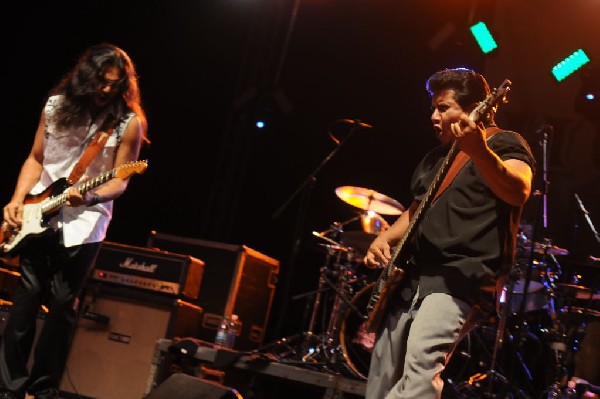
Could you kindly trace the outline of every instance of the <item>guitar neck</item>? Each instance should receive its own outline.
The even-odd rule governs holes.
[[[105,183],[114,177],[117,169],[113,169],[99,175],[76,186],[79,193],[83,195],[89,191]],[[45,215],[54,212],[60,208],[66,203],[67,197],[67,189],[63,193],[46,199],[41,205],[42,214]]]

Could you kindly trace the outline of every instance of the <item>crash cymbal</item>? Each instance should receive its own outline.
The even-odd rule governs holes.
[[[400,215],[405,209],[399,202],[385,195],[370,189],[352,186],[342,186],[335,189],[335,191],[337,196],[345,202],[360,209],[368,211],[373,211],[380,214],[389,215]]]

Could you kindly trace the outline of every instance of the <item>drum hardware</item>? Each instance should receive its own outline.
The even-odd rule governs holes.
[[[488,369],[480,379],[487,379],[487,389],[484,393],[484,397],[495,398],[498,392],[508,392],[513,391],[517,398],[526,398],[525,394],[516,386],[510,383],[508,378],[504,376],[499,368],[499,362],[498,357],[507,337],[512,342],[514,337],[510,334],[507,335],[508,329],[508,322],[511,311],[512,297],[515,291],[515,287],[517,283],[517,274],[513,272],[509,274],[507,286],[505,292],[506,303],[501,307],[495,335],[494,344]],[[515,352],[520,364],[528,379],[531,379],[531,374],[523,360],[518,347],[515,347]],[[523,292],[524,296],[527,295],[527,286],[525,283]]]
[[[458,376],[447,373],[448,390],[453,390],[468,398],[533,398],[537,392],[545,388],[545,381],[540,381],[540,367],[544,366],[541,358],[544,352],[545,339],[549,331],[548,301],[544,299],[550,292],[544,283],[534,281],[527,288],[523,276],[524,271],[514,266],[499,298],[499,308],[495,318],[487,323],[481,323],[475,330],[487,327],[485,334],[486,341],[479,337],[479,348],[474,348],[479,362],[475,369],[467,370],[466,365],[462,372],[472,371],[462,380]],[[449,362],[464,360],[463,352],[457,347]],[[524,313],[519,312],[522,299],[526,304]],[[462,345],[462,340],[458,345]]]
[[[278,357],[284,362],[290,364],[303,365],[310,368],[327,369],[337,372],[347,371],[346,357],[340,345],[339,332],[341,315],[348,310],[363,320],[367,317],[349,298],[353,293],[353,284],[361,280],[354,275],[352,263],[354,258],[352,249],[341,244],[334,239],[343,231],[342,227],[351,221],[356,220],[361,216],[342,223],[334,222],[329,229],[320,233],[313,230],[313,235],[326,242],[317,245],[327,251],[324,263],[320,269],[317,289],[294,296],[292,300],[307,298],[307,314],[310,318],[305,332],[281,339],[261,349],[276,352]]]

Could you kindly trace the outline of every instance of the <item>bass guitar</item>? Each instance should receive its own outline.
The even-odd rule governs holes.
[[[19,228],[10,227],[5,221],[0,228],[0,253],[14,255],[28,237],[40,235],[49,228],[48,223],[59,211],[66,202],[67,198],[67,191],[70,187],[65,177],[55,181],[42,192],[38,194],[26,196],[23,209],[22,224]],[[129,162],[76,185],[78,192],[83,195],[92,189],[97,187],[115,177],[125,179],[135,174],[142,174],[148,166],[147,160]]]
[[[388,300],[396,290],[405,275],[405,269],[396,265],[404,265],[408,261],[409,255],[408,247],[418,224],[422,219],[426,211],[433,201],[436,193],[440,187],[459,151],[458,146],[454,140],[448,153],[444,159],[433,180],[412,217],[405,233],[393,251],[391,258],[380,274],[375,284],[366,308],[367,316],[364,326],[368,332],[376,332],[389,306]],[[476,123],[482,120],[500,101],[506,102],[506,95],[510,89],[511,83],[507,78],[499,87],[495,89],[470,113],[469,117]]]

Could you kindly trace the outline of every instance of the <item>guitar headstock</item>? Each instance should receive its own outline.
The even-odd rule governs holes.
[[[148,165],[148,160],[142,160],[140,161],[135,161],[127,163],[115,168],[115,177],[123,179],[129,178],[131,176],[136,173],[141,174],[147,169]]]
[[[492,92],[481,102],[477,106],[470,114],[470,118],[477,123],[490,112],[495,111],[497,107],[500,102],[504,103],[508,102],[507,95],[510,90],[512,83],[509,79],[505,79],[500,86],[492,90]]]

